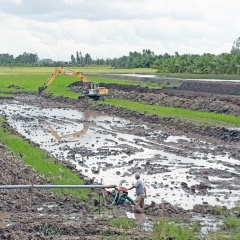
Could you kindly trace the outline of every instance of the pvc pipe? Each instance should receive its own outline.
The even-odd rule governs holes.
[[[24,189],[41,188],[114,188],[117,186],[115,185],[36,185],[32,184],[34,185],[0,185],[0,189]]]

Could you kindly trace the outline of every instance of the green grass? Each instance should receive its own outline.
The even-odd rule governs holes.
[[[0,93],[0,98],[3,97],[3,98],[7,98],[11,97],[11,95],[7,93]],[[10,90],[9,93],[11,93]]]
[[[237,230],[239,233],[240,229],[240,219],[232,216],[233,217],[230,217],[224,220],[223,223],[226,228],[231,229]]]
[[[186,109],[169,107],[152,105],[147,104],[143,103],[130,101],[121,99],[106,99],[104,104],[108,104],[113,105],[118,107],[122,107],[142,113],[149,115],[157,115],[163,117],[174,117],[191,120],[192,121],[198,123],[226,124],[239,125],[240,123],[240,117],[236,117],[232,115],[219,114],[206,112],[202,112],[191,110]]]
[[[240,238],[240,219],[232,216],[223,220],[223,224],[220,230],[211,232],[207,233],[209,234],[204,238],[207,240],[239,240]]]
[[[214,209],[214,214],[219,215],[221,215],[227,212],[225,211],[228,210],[224,207],[219,205],[215,205],[213,211]]]
[[[17,76],[19,77],[13,76],[0,76],[0,93],[5,94],[9,93],[24,92],[28,91],[33,92],[38,92],[38,87],[42,86],[46,81],[49,78],[46,76]],[[76,99],[80,95],[78,94],[70,91],[68,87],[67,86],[74,82],[78,81],[78,79],[73,77],[63,76],[58,76],[55,80],[45,91],[47,93],[51,93],[55,95],[55,96],[59,96],[63,95],[63,96]]]
[[[109,221],[109,226],[120,228],[127,229],[131,229],[136,226],[136,223],[134,219],[130,219],[125,217],[121,218],[122,217],[118,218],[114,218],[110,220]]]
[[[177,225],[176,223],[171,222],[167,219],[162,218],[158,222],[153,225],[153,232],[151,235],[151,239],[161,239],[165,240],[169,239],[182,240],[192,240],[196,239],[196,233],[189,227],[185,227],[181,225]]]
[[[5,93],[24,92],[29,91],[34,92],[38,92],[38,87],[42,86],[54,72],[55,68],[50,68],[45,67],[41,68],[33,67],[26,67],[22,68],[18,67],[14,68],[0,67],[0,93]],[[54,94],[56,96],[60,96],[62,95],[71,98],[77,99],[79,94],[69,91],[68,85],[80,80],[78,78],[70,76],[63,75],[59,75],[51,84],[45,91],[45,92]],[[100,83],[112,83],[133,85],[148,86],[152,88],[161,88],[156,84],[151,84],[145,83],[141,81],[131,80],[124,80],[108,79],[100,77],[89,77],[86,75],[89,81]],[[84,74],[95,73],[103,73],[105,69],[106,73],[113,70],[106,68],[96,68],[85,68],[84,71],[80,68],[70,68],[76,71],[84,72]],[[140,69],[139,71],[145,72],[147,69]],[[14,88],[9,86],[15,86]],[[16,86],[19,87],[19,89],[16,88]]]
[[[0,92],[8,93],[11,92],[19,92],[30,91],[37,92],[39,86],[43,85],[44,82],[46,78],[42,76],[25,76],[21,75],[17,76],[1,76],[0,74]],[[17,88],[15,87],[19,87],[19,89]]]
[[[116,74],[120,73],[124,73],[128,74],[129,73],[150,74],[156,74],[157,70],[155,69],[146,68],[126,69],[115,69],[108,66],[88,66],[84,67],[68,67],[71,69],[82,72],[85,74],[107,74],[112,73]],[[23,75],[35,75],[33,76],[40,75],[45,75],[49,76],[55,71],[55,67],[0,67],[0,75],[12,75],[16,76]]]
[[[81,179],[75,174],[70,171],[70,170],[59,163],[55,162],[52,158],[48,157],[47,153],[46,153],[37,147],[33,146],[27,141],[21,138],[10,133],[3,129],[4,121],[1,117],[0,120],[0,142],[4,143],[14,154],[18,156],[22,156],[22,160],[23,160],[25,164],[30,165],[39,173],[44,175],[51,182],[56,185],[81,185],[85,182]],[[82,200],[87,200],[89,191],[88,189],[55,189],[52,191],[59,193],[70,194]]]

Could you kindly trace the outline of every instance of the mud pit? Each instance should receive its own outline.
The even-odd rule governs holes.
[[[55,98],[47,94],[41,97],[35,94],[18,94],[12,99],[1,99],[1,105],[0,114],[6,118],[7,122],[23,136],[33,141],[60,161],[67,160],[73,163],[82,174],[104,184],[115,184],[125,186],[130,186],[134,180],[133,175],[136,171],[140,173],[146,183],[148,192],[146,214],[154,214],[150,209],[156,209],[152,202],[159,204],[165,201],[177,206],[176,212],[192,211],[209,213],[208,206],[220,205],[231,209],[239,200],[240,187],[239,172],[239,162],[240,158],[239,139],[240,134],[237,128],[195,126],[185,121],[169,118],[148,117],[138,113],[122,109],[110,107],[103,104],[96,105],[92,102],[71,100],[60,97]],[[224,103],[229,99],[230,110],[238,116],[239,98],[234,91],[234,102],[231,95],[222,95],[206,93],[196,93],[190,89],[184,90],[180,88],[173,90],[158,90],[157,93],[152,93],[146,88],[144,95],[147,102],[151,93],[151,101],[159,100],[163,94],[166,105],[171,103],[188,105],[190,100],[195,103],[197,98],[206,109],[214,104],[216,112],[221,112],[226,106],[218,102]],[[129,87],[128,96],[142,97],[141,92]],[[128,91],[112,87],[112,94],[126,95]],[[134,198],[134,190],[129,195]]]

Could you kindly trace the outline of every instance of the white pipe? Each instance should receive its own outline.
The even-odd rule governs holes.
[[[115,185],[0,185],[0,189],[24,189],[41,188],[114,188],[117,186]]]

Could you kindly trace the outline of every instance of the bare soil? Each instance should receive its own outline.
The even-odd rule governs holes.
[[[32,201],[32,206],[30,205],[29,192],[25,190],[0,190],[0,239],[105,239],[109,236],[123,234],[127,235],[134,239],[147,239],[147,234],[140,223],[135,228],[126,230],[109,226],[108,222],[111,217],[107,208],[102,209],[100,214],[92,209],[98,205],[98,200],[89,198],[89,202],[80,202],[69,196],[58,196],[47,190],[35,190]],[[148,116],[136,112],[99,103],[96,105],[93,101],[77,100],[61,97],[54,97],[50,94],[37,95],[32,93],[22,93],[10,98],[0,99],[0,103],[5,103],[17,100],[28,103],[31,98],[31,104],[46,107],[64,107],[101,112],[108,115],[127,118],[137,123],[143,123],[154,129],[158,129],[176,135],[181,134],[214,143],[219,146],[214,151],[214,155],[228,152],[230,156],[240,160],[240,131],[220,126],[213,126],[197,125],[185,120],[170,118],[161,118],[157,116]],[[220,113],[240,115],[240,83],[220,83],[193,81],[182,81],[178,88],[152,89],[133,86],[125,86],[113,84],[100,84],[110,89],[110,96],[137,101],[142,101],[153,104]],[[24,165],[20,156],[13,155],[4,145],[0,144],[1,153],[0,158],[0,185],[19,184],[29,184],[30,179],[34,179],[34,184],[47,184],[46,180],[29,166]],[[208,205],[196,205],[190,212],[179,207],[166,203],[157,204],[153,202],[145,207],[145,213],[148,219],[165,215],[189,220],[192,215],[201,214],[214,215],[213,207]],[[222,175],[221,171],[210,169],[204,173],[205,178],[209,175]],[[187,195],[195,190],[189,187],[186,183],[182,183],[181,188],[185,189]],[[194,187],[200,191],[207,191],[208,185],[203,184]],[[185,147],[185,152],[197,146],[191,145]],[[72,86],[72,90],[78,91],[77,83]],[[235,179],[240,187],[239,178],[236,173]],[[14,133],[14,129],[12,129],[6,124],[6,128]],[[66,166],[75,171],[70,164],[66,162]],[[130,206],[124,206],[126,210],[131,211]],[[211,153],[211,149],[200,150]],[[221,181],[222,187],[228,187]],[[140,135],[142,130],[136,129]],[[184,155],[184,151],[177,154]],[[204,174],[195,172],[200,176]],[[236,170],[240,168],[238,164]]]

